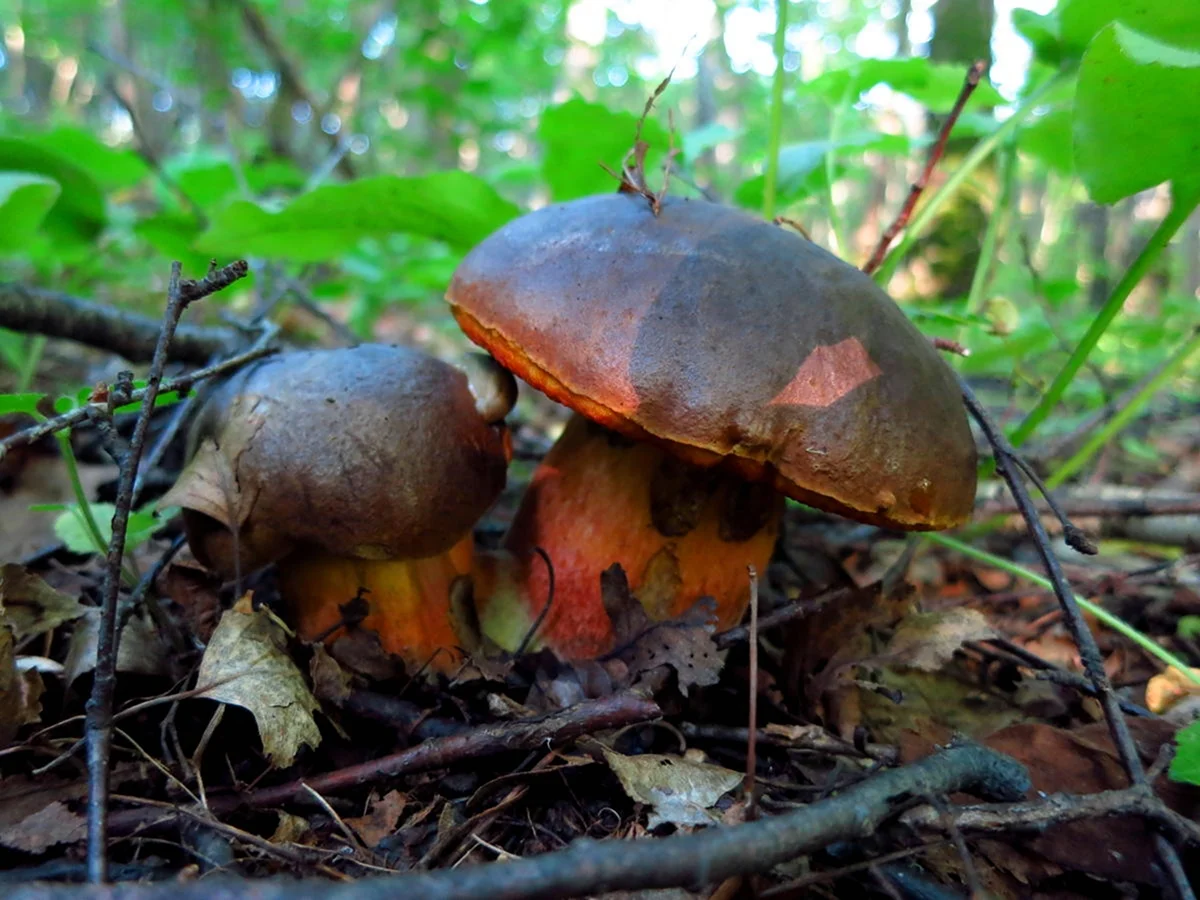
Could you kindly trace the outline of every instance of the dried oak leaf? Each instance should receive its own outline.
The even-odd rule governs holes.
[[[220,702],[240,706],[250,711],[255,718],[265,754],[275,767],[286,767],[292,763],[301,746],[316,747],[322,738],[312,715],[318,706],[299,669],[287,654],[284,627],[265,609],[255,610],[248,593],[221,617],[202,658],[197,682],[204,690],[204,695]]]
[[[162,592],[180,607],[188,630],[205,645],[210,639],[222,612],[219,592],[222,580],[190,558],[171,564],[160,581]]]
[[[887,646],[886,659],[889,664],[930,672],[937,671],[950,661],[965,642],[993,638],[999,636],[980,611],[964,607],[929,612],[912,612],[899,622]]]
[[[87,786],[83,780],[65,781],[51,777],[8,776],[0,781],[0,846],[35,854],[43,853],[52,846],[81,841],[86,837],[86,823],[82,812],[78,811],[87,795]],[[111,775],[113,788],[146,777],[140,766],[126,764],[115,767]]]
[[[40,675],[32,670],[22,671],[18,669],[14,653],[14,641],[12,632],[7,624],[4,609],[0,606],[0,747],[6,746],[15,736],[23,725],[39,720],[41,712],[40,699],[43,687]]]
[[[722,767],[677,756],[654,754],[627,756],[602,748],[605,759],[631,800],[651,806],[647,826],[653,828],[662,823],[671,823],[680,826],[710,825],[720,821],[720,817],[710,811],[722,795],[742,784],[743,774]]]
[[[82,615],[86,609],[76,598],[52,588],[39,576],[16,564],[7,564],[0,567],[0,605],[4,610],[7,621],[17,641],[49,631]]]
[[[167,648],[150,617],[143,611],[131,616],[122,631],[116,668],[118,672],[147,675],[166,675],[168,670]],[[99,636],[100,610],[92,607],[86,609],[74,626],[62,675],[66,684],[70,684],[79,677],[95,669]]]
[[[630,591],[625,574],[619,564],[614,564],[601,575],[601,595],[613,626],[617,649],[611,655],[611,659],[623,662],[627,670],[618,679],[623,687],[637,683],[665,665],[675,670],[680,691],[686,697],[691,686],[709,686],[718,682],[726,654],[718,649],[713,638],[716,621],[715,601],[708,597],[701,598],[679,617],[661,621],[650,621],[642,604]]]
[[[375,848],[386,838],[394,833],[407,804],[407,795],[397,790],[393,790],[381,797],[372,795],[368,805],[368,810],[364,816],[346,818],[345,822],[362,840],[367,847]]]
[[[309,666],[314,695],[319,699],[340,708],[351,694],[353,676],[343,668],[329,653],[322,644],[315,644],[313,648],[313,654]]]

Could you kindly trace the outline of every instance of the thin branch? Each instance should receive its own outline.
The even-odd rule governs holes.
[[[950,113],[943,123],[937,140],[931,150],[925,166],[917,180],[911,185],[909,195],[896,218],[883,234],[867,262],[861,267],[866,274],[873,274],[883,262],[892,243],[908,223],[919,199],[927,186],[933,172],[944,153],[950,133],[986,70],[986,62],[977,60],[970,68],[958,97]]]
[[[103,584],[96,666],[91,694],[86,707],[85,731],[88,753],[87,856],[89,881],[102,884],[108,880],[107,827],[113,706],[120,632],[118,628],[118,601],[121,584],[121,571],[135,476],[168,357],[168,352],[180,318],[189,303],[225,286],[245,274],[246,263],[236,263],[220,271],[214,264],[202,282],[182,282],[181,263],[174,262],[171,269],[167,307],[141,400],[141,406],[128,450],[122,457]]]
[[[1079,651],[1084,670],[1103,709],[1110,734],[1133,787],[1149,790],[1144,768],[1115,691],[1105,669],[1100,651],[1051,544],[1036,508],[1021,476],[1022,469],[1012,444],[992,420],[966,381],[955,372],[967,408],[992,446],[998,472],[1007,484],[1024,518],[1062,608],[1066,622]],[[1169,875],[1182,870],[1174,848],[1166,842],[1156,842],[1160,862]],[[1187,882],[1172,878],[1177,895],[1185,900],[1194,896]]]
[[[250,362],[277,352],[277,348],[269,346],[260,346],[208,367],[163,382],[158,393],[187,392],[198,382],[234,371]],[[12,448],[35,442],[48,435],[80,424],[90,418],[88,407],[80,407],[14,434],[0,442],[0,461]],[[130,402],[139,402],[145,397],[146,387],[133,391]]]
[[[80,299],[64,293],[7,282],[0,282],[0,326],[16,331],[34,333],[70,340],[115,353],[132,362],[148,362],[153,356],[161,324],[155,319]],[[170,349],[170,360],[202,365],[215,355],[227,352],[236,343],[237,333],[230,328],[183,325],[179,327]]]
[[[721,827],[659,839],[597,841],[580,837],[563,850],[501,863],[359,880],[349,885],[279,879],[246,882],[212,878],[201,881],[124,885],[120,895],[127,900],[191,900],[200,898],[253,896],[258,900],[380,900],[397,896],[465,900],[533,900],[594,895],[614,890],[703,886],[737,875],[765,872],[772,867],[840,841],[861,839],[876,832],[880,825],[924,795],[966,792],[990,800],[1016,800],[1030,787],[1026,769],[1013,759],[972,743],[951,746],[908,766],[883,771],[833,796],[788,813],[733,827]],[[16,889],[13,900],[47,900],[79,896],[69,887],[37,885]]]
[[[754,821],[757,817],[755,794],[755,780],[757,765],[757,750],[756,746],[757,732],[758,672],[759,604],[758,576],[754,565],[749,565],[748,569],[750,597],[748,704],[749,708],[747,734],[746,772],[744,782],[744,788],[746,795],[746,821]]]
[[[1061,508],[1067,516],[1109,518],[1140,518],[1200,515],[1200,494],[1181,494],[1174,496],[1110,497],[1079,495],[1069,495],[1060,501]],[[997,500],[986,502],[976,510],[980,517],[1020,512],[1013,501]],[[1050,512],[1043,500],[1036,503],[1040,512]]]
[[[832,603],[836,603],[848,598],[855,592],[853,588],[837,588],[814,597],[804,598],[785,604],[770,614],[762,617],[758,620],[757,626],[760,633],[814,613]],[[750,626],[738,626],[715,635],[714,640],[718,648],[722,650],[746,640],[750,637]]]

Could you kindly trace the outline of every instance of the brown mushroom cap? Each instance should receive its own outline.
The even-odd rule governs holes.
[[[507,367],[550,397],[629,437],[656,440],[687,460],[706,466],[723,460],[749,479],[765,479],[795,499],[870,523],[916,529],[951,527],[969,518],[975,494],[976,452],[955,378],[929,342],[870,277],[794,233],[732,208],[692,199],[667,199],[656,218],[643,197],[613,193],[551,206],[514,220],[478,245],[458,268],[446,297],[463,330]]]
[[[192,433],[195,456],[161,504],[183,506],[191,546],[202,563],[232,573],[235,553],[230,529],[237,528],[243,572],[298,549],[309,548],[338,556],[377,559],[422,558],[445,552],[466,534],[504,487],[507,461],[503,426],[489,425],[480,414],[466,374],[455,367],[411,349],[366,344],[355,348],[282,353],[243,370],[218,388],[202,409]]]

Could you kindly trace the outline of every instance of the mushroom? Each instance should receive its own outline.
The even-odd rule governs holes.
[[[617,561],[652,618],[678,615],[705,594],[715,598],[718,628],[736,624],[749,602],[747,565],[765,568],[777,535],[784,496],[860,521],[897,529],[942,529],[961,523],[971,515],[976,479],[976,451],[954,377],[928,341],[870,277],[798,235],[734,209],[694,199],[666,199],[657,215],[637,194],[620,192],[550,206],[512,221],[474,248],[457,269],[446,297],[463,331],[513,373],[576,413],[531,481],[503,545],[509,554],[481,564],[475,592],[484,631],[501,645],[513,646],[547,602],[548,572],[531,551],[544,548],[555,570],[555,595],[538,635],[566,657],[591,657],[611,649],[612,634],[600,592],[600,572]]]
[[[198,561],[230,578],[278,561],[281,591],[301,636],[309,640],[336,632],[345,614],[338,608],[361,594],[368,607],[360,626],[377,632],[383,649],[401,657],[411,669],[433,661],[433,669],[445,670],[457,660],[458,637],[449,601],[453,581],[469,572],[473,555],[472,526],[503,489],[510,453],[504,418],[515,398],[514,378],[489,358],[473,354],[464,371],[415,350],[370,344],[348,349],[287,352],[246,368],[218,387],[203,407],[191,432],[192,460],[160,504],[180,506],[189,544]]]

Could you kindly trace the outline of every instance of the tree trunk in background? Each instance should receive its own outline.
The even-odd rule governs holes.
[[[1077,218],[1081,229],[1085,236],[1085,258],[1091,277],[1088,293],[1090,305],[1095,308],[1103,307],[1109,292],[1108,264],[1106,255],[1109,232],[1109,212],[1108,207],[1092,203],[1084,203],[1077,208]]]
[[[936,284],[936,294],[943,298],[966,296],[979,258],[981,240],[990,214],[996,214],[997,210],[986,211],[975,198],[960,190],[949,201],[925,238],[918,243],[917,251],[924,255]],[[935,23],[929,50],[930,59],[936,62],[960,65],[965,73],[971,63],[980,59],[992,61],[990,42],[995,16],[993,0],[940,0],[930,9]],[[942,173],[953,171],[974,141],[957,140],[951,143],[941,165]],[[974,180],[994,180],[994,167],[986,166],[977,171]],[[941,125],[940,117],[931,117],[928,126],[932,133]],[[999,190],[988,192],[998,196]]]

